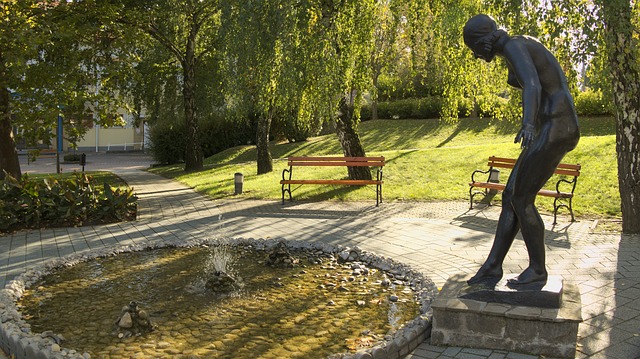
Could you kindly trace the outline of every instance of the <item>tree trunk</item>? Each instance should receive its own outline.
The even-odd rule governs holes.
[[[196,62],[195,52],[196,32],[192,31],[189,36],[183,63],[183,90],[184,112],[187,136],[187,142],[185,152],[185,171],[195,171],[202,170],[203,166],[203,154],[199,139],[199,135],[197,115],[197,110],[195,94],[196,80],[195,76]]]
[[[611,72],[613,95],[616,108],[616,118],[617,122],[616,133],[619,188],[621,200],[622,220],[622,229],[624,233],[640,233],[640,86],[640,76],[635,57],[637,46],[633,38],[633,27],[631,23],[631,12],[630,1],[612,1],[602,2],[606,31],[609,62]]]
[[[373,98],[375,99],[372,99],[371,108],[371,119],[374,120],[378,120],[378,102],[377,98]]]
[[[346,96],[341,99],[339,108],[340,110],[338,118],[336,120],[336,130],[338,138],[342,147],[344,156],[349,157],[362,157],[366,156],[364,149],[361,144],[359,136],[356,130],[356,122],[353,113],[354,111],[353,100]],[[348,167],[348,174],[350,179],[370,180],[372,177],[369,167]]]
[[[378,96],[379,98],[378,81],[380,71],[376,71],[376,72],[373,77],[373,86],[374,90],[372,94],[371,101],[371,120],[378,120]]]
[[[0,160],[0,180],[5,179],[5,172],[17,179],[21,179],[21,171],[18,156],[14,139],[11,121],[11,113],[9,101],[9,92],[6,85],[6,69],[4,65],[4,58],[0,53],[0,66],[2,66],[0,74]]]
[[[273,115],[273,107],[267,113],[260,116],[258,120],[256,140],[257,158],[257,175],[268,173],[273,171],[273,163],[269,148],[269,137],[270,127]]]

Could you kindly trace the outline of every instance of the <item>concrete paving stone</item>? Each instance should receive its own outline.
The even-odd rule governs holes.
[[[442,353],[443,356],[455,357],[457,355],[461,352],[463,348],[459,347],[447,347]]]
[[[463,351],[462,351],[456,355],[455,358],[458,359],[483,359],[487,357],[488,356],[478,355],[474,354]]]
[[[634,345],[629,344],[624,342],[622,343],[615,344],[607,348],[603,351],[607,358],[622,359],[636,358],[640,358],[640,348]]]
[[[467,348],[463,348],[461,352],[462,353],[466,353],[484,357],[490,356],[493,351],[494,350],[486,349],[479,349]]]
[[[509,352],[506,357],[506,359],[539,359],[539,357],[538,356],[525,354],[519,353]]]
[[[616,338],[612,337],[612,333],[611,329],[605,329],[582,339],[580,342],[581,344],[580,351],[588,355],[593,355],[599,353],[616,344],[620,343],[625,340],[621,338]],[[628,332],[626,336],[626,340],[632,337]]]
[[[428,345],[426,342],[417,347],[407,358],[410,359],[418,359],[416,358],[425,359],[432,359],[439,358],[442,354],[446,348],[442,347]]]

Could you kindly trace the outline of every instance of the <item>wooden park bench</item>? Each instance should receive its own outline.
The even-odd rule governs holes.
[[[538,195],[554,198],[554,220],[553,224],[556,224],[557,212],[559,208],[567,208],[571,215],[571,221],[575,221],[572,205],[572,201],[578,177],[582,168],[580,164],[569,164],[561,163],[557,167],[553,174],[562,176],[556,183],[555,190],[545,189],[541,189],[538,193]],[[473,208],[473,200],[476,195],[481,194],[485,197],[491,192],[504,191],[506,184],[498,182],[498,177],[495,172],[499,173],[498,168],[508,169],[512,169],[516,163],[516,159],[498,157],[494,156],[489,156],[488,163],[489,169],[485,171],[481,170],[476,170],[472,173],[469,192],[470,196],[470,208]],[[476,174],[487,174],[486,181],[480,181],[475,178]],[[562,185],[564,191],[560,190]],[[484,190],[477,190],[481,188]]]
[[[382,202],[382,168],[385,164],[385,158],[381,156],[379,157],[288,157],[288,169],[284,169],[282,173],[282,179],[280,182],[282,190],[282,202],[284,205],[285,197],[285,193],[289,193],[289,199],[292,200],[292,192],[291,185],[302,185],[306,184],[327,185],[350,185],[355,186],[376,185],[376,206]],[[378,167],[376,179],[368,180],[334,179],[292,179],[292,174],[293,168],[299,166],[320,166],[371,167]]]

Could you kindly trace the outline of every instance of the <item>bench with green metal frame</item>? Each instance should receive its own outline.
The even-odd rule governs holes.
[[[571,215],[571,222],[575,221],[572,204],[574,193],[581,168],[581,164],[572,164],[560,163],[554,172],[555,175],[561,175],[560,179],[556,182],[555,190],[541,188],[538,195],[554,198],[554,220],[553,224],[557,224],[557,213],[559,208],[567,208]],[[470,208],[473,208],[474,201],[474,197],[479,194],[485,197],[492,191],[503,191],[506,184],[497,182],[497,178],[495,178],[496,169],[513,169],[517,159],[490,156],[487,163],[489,170],[476,170],[472,173],[469,192],[470,198]],[[476,174],[487,174],[486,181],[476,179]]]

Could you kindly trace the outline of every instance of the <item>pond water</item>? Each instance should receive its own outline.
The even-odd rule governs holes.
[[[54,333],[62,339],[61,346],[90,354],[94,358],[176,358],[324,358],[335,353],[351,352],[377,344],[388,334],[420,314],[420,305],[413,290],[402,276],[394,276],[358,262],[339,263],[334,255],[312,250],[291,250],[291,255],[300,261],[296,266],[284,268],[274,268],[265,264],[268,253],[248,245],[226,248],[232,258],[221,258],[214,247],[174,248],[156,249],[98,258],[56,270],[43,277],[26,291],[19,303],[20,310],[34,332]],[[116,323],[123,310],[132,300],[147,312],[154,326],[154,331],[142,333],[123,332]],[[208,279],[222,266],[237,281],[233,291],[215,291],[207,287]]]

